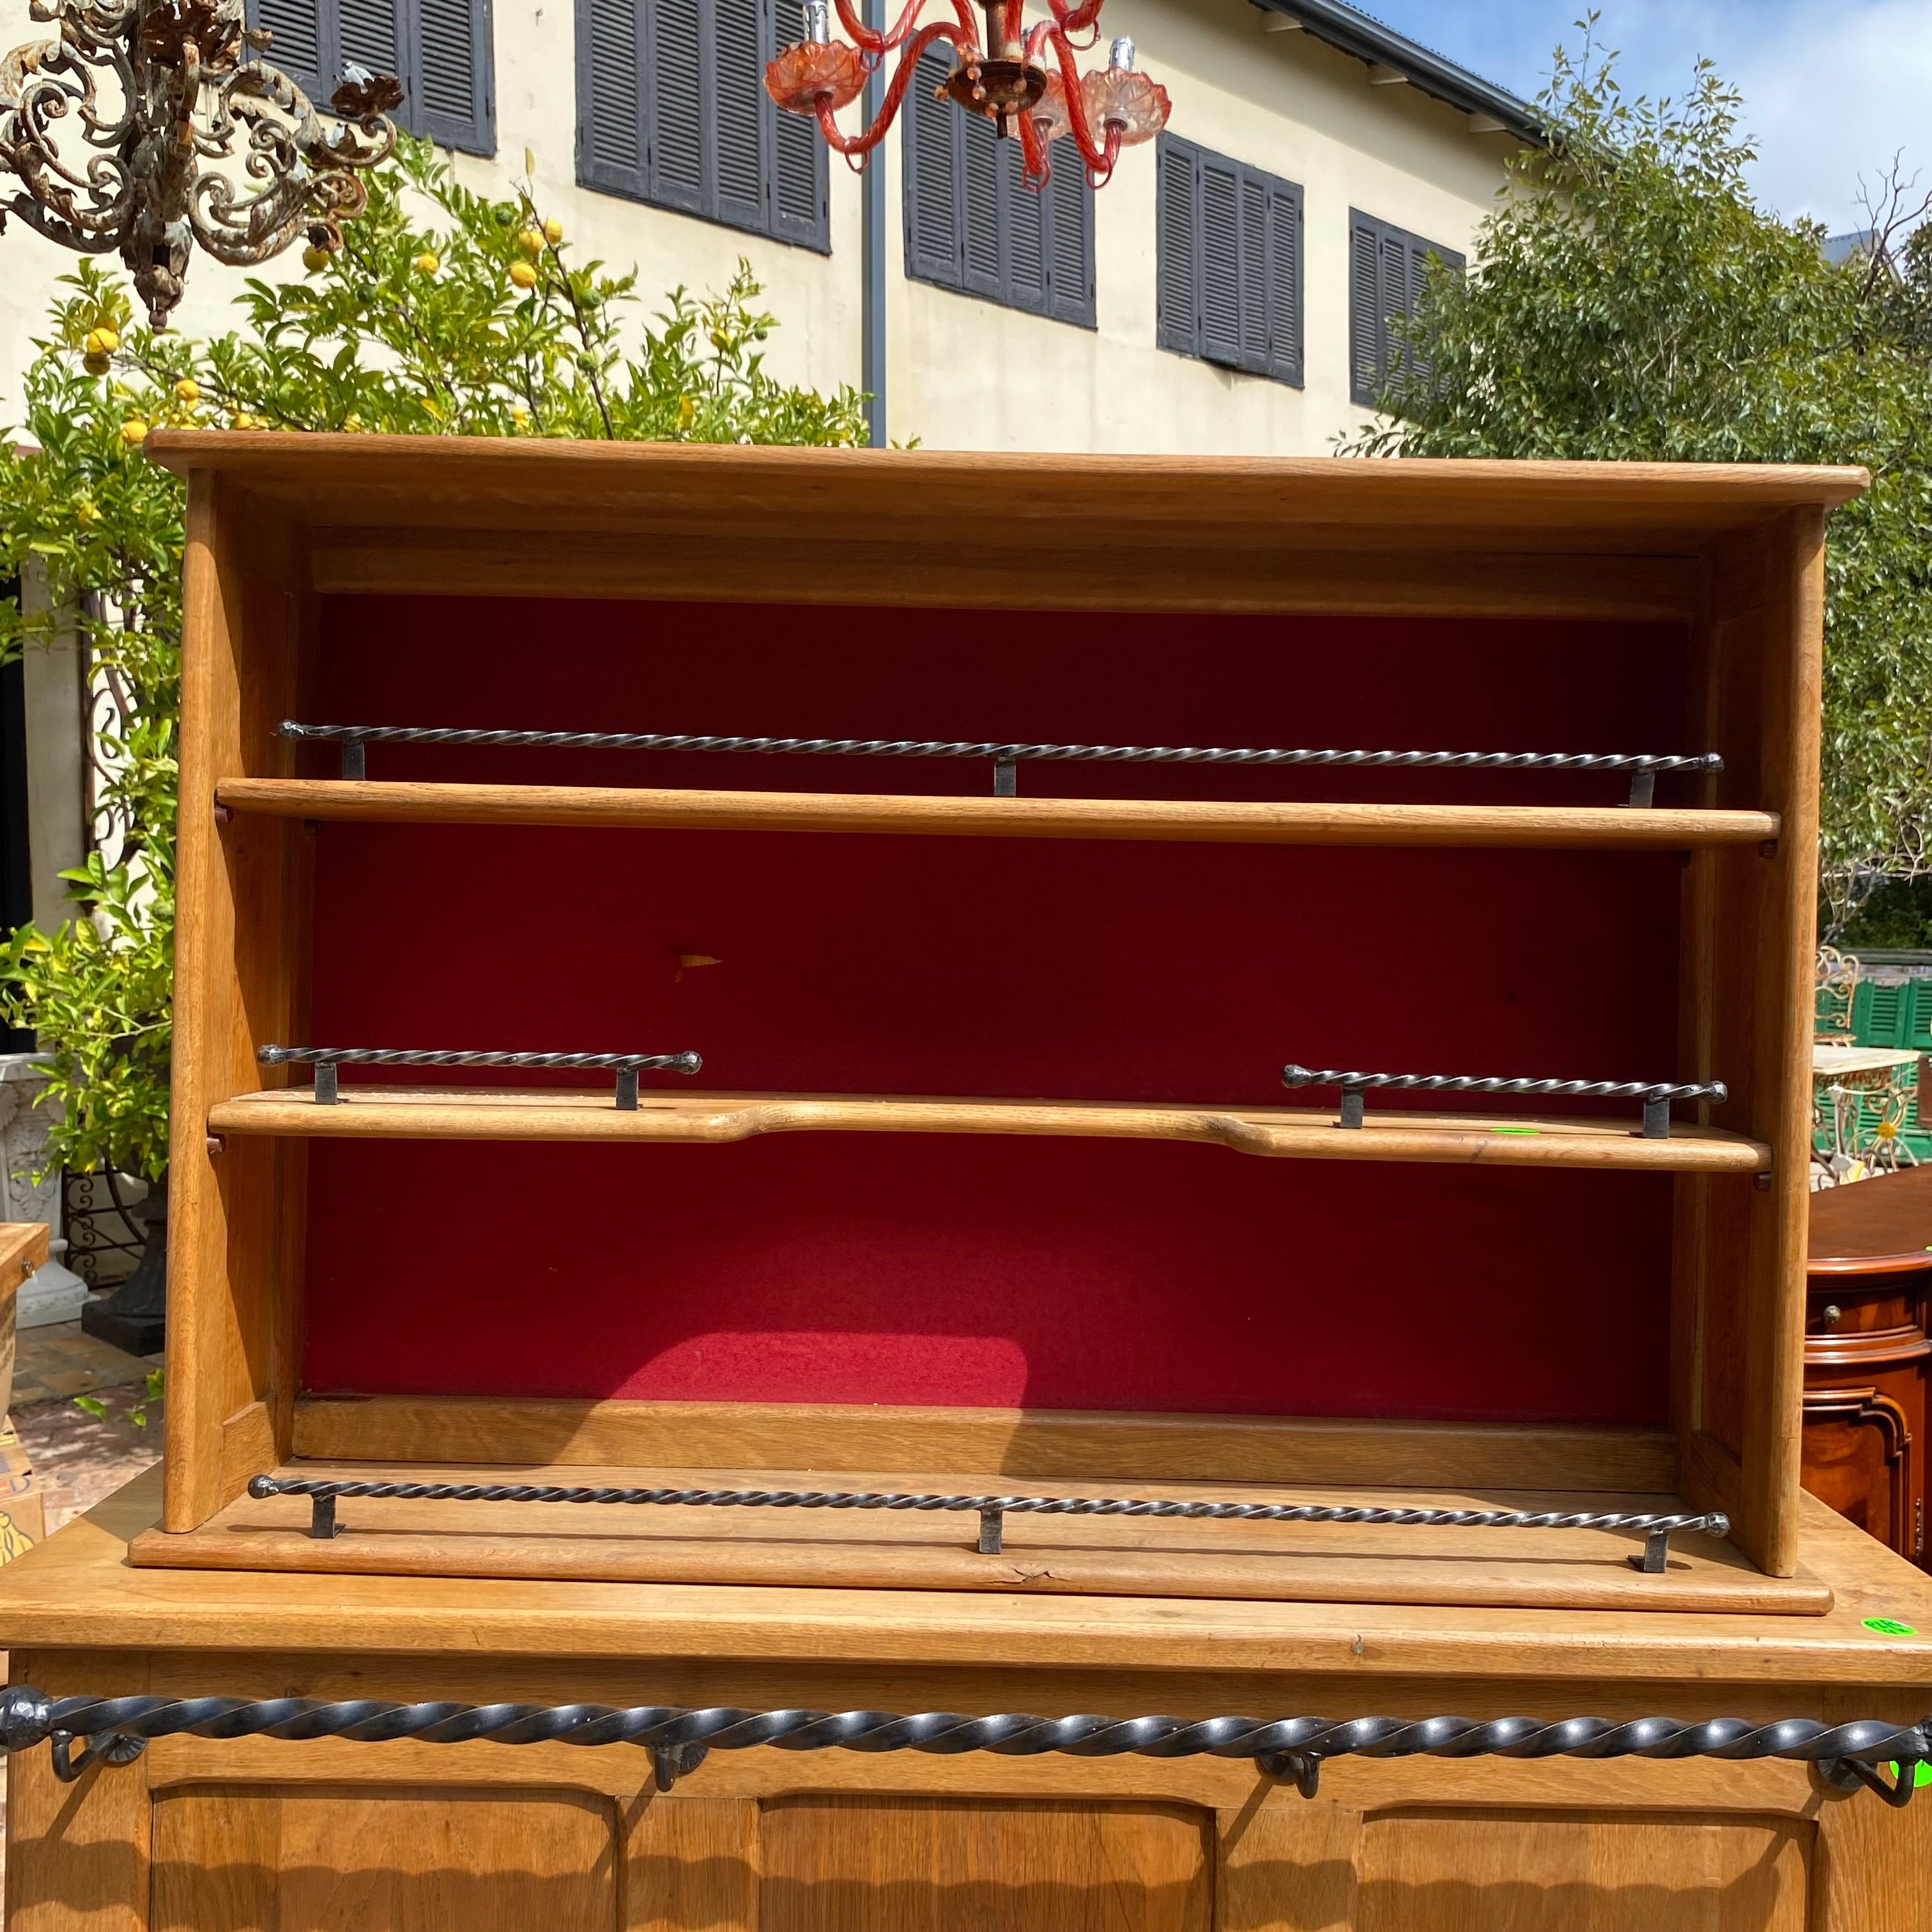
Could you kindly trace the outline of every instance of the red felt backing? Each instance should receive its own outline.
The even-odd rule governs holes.
[[[1649,1421],[1664,1413],[1670,1184],[1661,1178],[1266,1162],[1200,1146],[808,1136],[717,1149],[318,1142],[312,1152],[304,1379],[314,1389]],[[330,1043],[703,1052],[707,1087],[1281,1103],[1280,1064],[1649,1078],[1673,1073],[1678,865],[1666,856],[327,825],[318,842],[313,1038]],[[1682,751],[1680,636],[1668,627],[902,613],[371,599],[327,602],[319,716],[328,721],[1122,742]],[[374,748],[371,776],[875,790],[985,790],[980,764]],[[1023,790],[1124,796],[1610,800],[1614,778],[1030,764]]]

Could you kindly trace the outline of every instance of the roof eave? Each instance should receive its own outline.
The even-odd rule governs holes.
[[[1309,32],[1336,50],[1367,62],[1394,68],[1420,91],[1461,112],[1492,118],[1504,131],[1534,146],[1546,146],[1547,136],[1538,112],[1530,104],[1336,0],[1254,0],[1262,10],[1295,19]]]

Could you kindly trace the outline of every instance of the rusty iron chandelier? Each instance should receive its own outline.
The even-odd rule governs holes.
[[[32,19],[58,26],[58,38],[27,43],[0,60],[0,170],[24,184],[0,209],[0,232],[10,212],[46,237],[82,254],[119,253],[158,331],[178,302],[194,245],[229,266],[256,265],[282,251],[305,230],[310,246],[332,250],[340,246],[340,223],[362,212],[368,194],[358,176],[389,155],[396,136],[387,115],[404,95],[395,77],[350,67],[330,105],[343,122],[326,127],[311,101],[283,74],[254,56],[269,45],[271,34],[244,25],[242,0],[32,0]],[[63,156],[57,136],[77,134],[74,151]]]
[[[866,26],[848,0],[835,2],[850,44],[830,38],[826,0],[806,0],[806,40],[782,50],[766,69],[765,88],[778,107],[816,119],[827,145],[860,169],[892,123],[926,51],[940,43],[953,48],[954,66],[938,94],[992,122],[1001,138],[1018,134],[1028,183],[1037,190],[1049,178],[1048,144],[1060,135],[1071,135],[1096,188],[1108,179],[1122,148],[1150,140],[1165,127],[1171,110],[1166,89],[1135,69],[1132,40],[1115,39],[1107,67],[1079,72],[1076,54],[1096,44],[1102,0],[1048,0],[1052,16],[1024,28],[1022,0],[976,0],[986,21],[983,39],[971,0],[949,0],[954,18],[916,25],[927,0],[908,0],[895,24],[883,32]],[[838,129],[835,115],[858,98],[871,74],[896,50],[900,56],[878,114],[861,132],[848,136]]]

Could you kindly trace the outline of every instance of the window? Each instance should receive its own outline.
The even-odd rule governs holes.
[[[449,147],[487,156],[495,152],[490,0],[248,0],[249,23],[271,30],[274,38],[266,58],[287,73],[324,110],[349,63],[397,76],[405,89],[405,101],[393,117],[404,129]]]
[[[1163,133],[1157,148],[1156,249],[1158,343],[1162,348],[1300,386],[1303,381],[1302,191],[1299,186]]]
[[[577,0],[578,80],[577,177],[580,184],[826,253],[830,252],[826,151],[814,121],[778,110],[764,91],[764,69],[780,46],[804,38],[803,0]]]
[[[1351,212],[1350,354],[1350,398],[1358,405],[1376,408],[1390,380],[1392,346],[1388,323],[1391,318],[1410,316],[1425,282],[1427,262],[1432,256],[1460,274],[1466,266],[1462,255],[1353,209]],[[1411,365],[1407,376],[1426,381],[1427,365]]]
[[[912,278],[1090,328],[1096,327],[1092,190],[1076,143],[1065,138],[1053,144],[1050,181],[1038,192],[1025,184],[1019,139],[1000,139],[992,123],[934,94],[952,70],[950,52],[934,48],[926,55],[908,92],[902,136],[905,273]]]

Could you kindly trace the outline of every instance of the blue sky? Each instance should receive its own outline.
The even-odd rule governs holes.
[[[1598,0],[1600,37],[1624,55],[1618,69],[1627,91],[1682,94],[1698,56],[1708,54],[1745,95],[1745,122],[1760,148],[1754,184],[1761,200],[1786,215],[1811,214],[1837,230],[1857,226],[1858,178],[1883,172],[1895,152],[1932,187],[1932,0]],[[1365,10],[1406,34],[1528,98],[1540,91],[1556,44],[1577,41],[1573,23],[1586,9],[1582,0],[1357,0]]]

